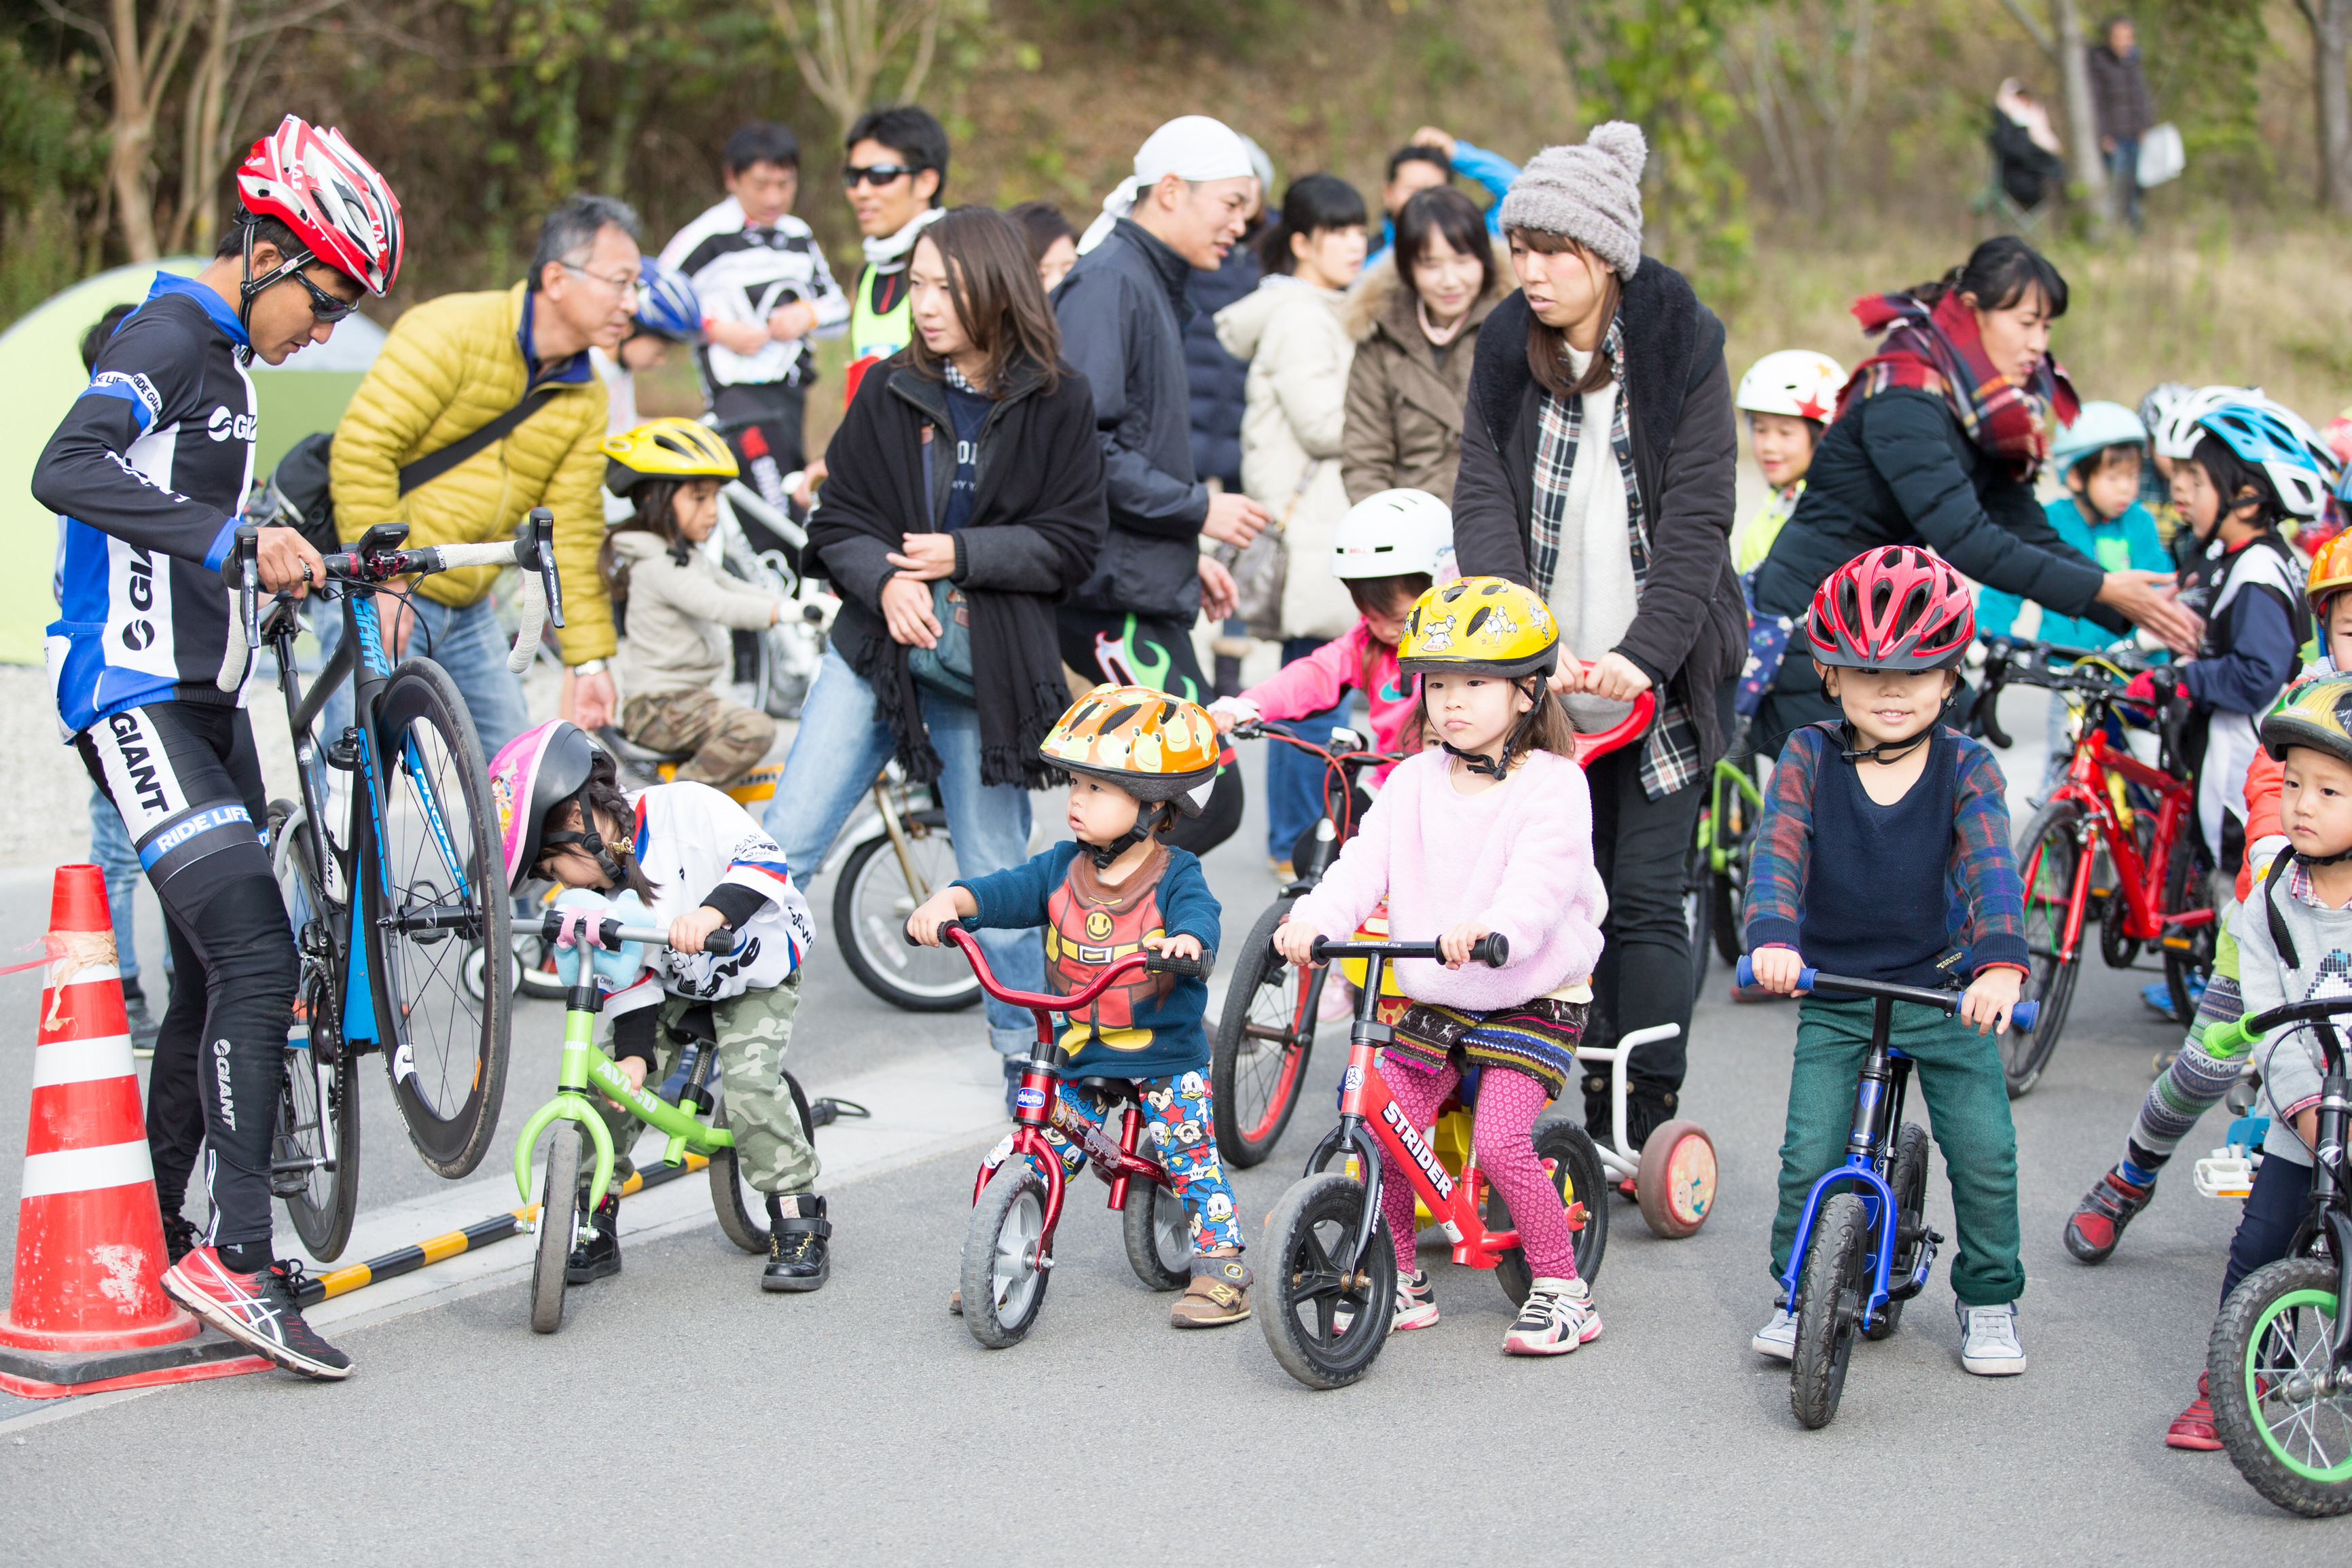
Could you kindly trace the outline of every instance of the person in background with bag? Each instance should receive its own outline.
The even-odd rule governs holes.
[[[943,214],[917,238],[907,267],[914,340],[868,371],[827,451],[831,472],[809,538],[843,604],[764,823],[799,874],[810,875],[886,763],[895,756],[909,779],[932,785],[940,797],[961,876],[972,879],[1029,861],[1030,791],[1055,780],[1036,749],[1070,702],[1057,642],[1055,602],[1094,570],[1108,531],[1104,462],[1088,382],[1061,360],[1060,336],[1021,231],[1003,214],[965,205]],[[1044,945],[1034,930],[983,933],[990,965],[1005,986],[1033,991],[1044,988]],[[989,1000],[990,1040],[1003,1060],[1008,1106],[1034,1031],[1028,1013]]]
[[[449,295],[412,308],[395,325],[334,434],[331,455],[334,531],[346,547],[377,524],[406,523],[409,548],[510,538],[530,509],[543,506],[554,512],[556,560],[565,595],[561,655],[574,675],[572,717],[589,731],[613,722],[614,689],[605,664],[617,646],[609,598],[596,569],[605,530],[601,496],[607,396],[588,359],[592,346],[612,353],[634,326],[641,267],[635,213],[614,198],[584,195],[569,198],[544,221],[528,278],[505,291]],[[451,570],[425,579],[384,625],[392,657],[404,657],[418,623],[468,706],[485,756],[493,756],[530,723],[520,679],[508,669],[506,643],[490,598],[496,568]],[[329,702],[325,717],[331,734],[351,721],[348,683]],[[339,618],[320,622],[322,652],[331,654],[341,635]]]
[[[2137,43],[2135,23],[2127,16],[2117,15],[2105,24],[2103,43],[2087,50],[2087,68],[2099,142],[2107,170],[2116,217],[2128,224],[2136,235],[2143,229],[2139,160],[2141,141],[2156,124],[2153,105]]]
[[[1363,269],[1367,210],[1359,192],[1328,173],[1309,173],[1292,183],[1257,249],[1265,277],[1257,289],[1217,314],[1219,341],[1231,354],[1249,361],[1242,435],[1242,476],[1246,493],[1276,520],[1267,533],[1237,557],[1234,567],[1244,618],[1259,638],[1279,637],[1285,664],[1306,657],[1354,625],[1359,617],[1340,581],[1323,570],[1349,501],[1339,469],[1349,378],[1355,345],[1341,316],[1347,290]],[[1278,880],[1291,880],[1291,847],[1322,813],[1324,765],[1307,754],[1276,743],[1266,755],[1268,856]],[[1297,720],[1297,733],[1318,738],[1345,710],[1338,707]]]

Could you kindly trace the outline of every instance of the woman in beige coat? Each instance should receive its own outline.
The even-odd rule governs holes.
[[[1492,308],[1513,287],[1508,267],[1499,265],[1479,211],[1465,195],[1450,187],[1433,187],[1415,194],[1398,214],[1394,249],[1367,273],[1348,301],[1342,320],[1358,344],[1349,380],[1341,468],[1344,488],[1351,504],[1387,488],[1414,488],[1451,502],[1460,455],[1463,411],[1480,326]]]
[[[1352,340],[1342,320],[1347,288],[1360,273],[1367,246],[1366,207],[1355,188],[1329,174],[1308,174],[1293,183],[1260,246],[1265,277],[1257,289],[1216,315],[1219,340],[1231,354],[1249,361],[1242,432],[1244,487],[1272,517],[1271,559],[1240,563],[1244,615],[1254,636],[1281,639],[1285,663],[1302,657],[1354,624],[1359,612],[1328,567],[1336,530],[1349,504],[1339,473]],[[1320,767],[1293,764],[1294,748],[1276,745],[1268,756],[1269,856],[1280,867],[1298,837],[1320,816]],[[1301,723],[1300,734],[1318,734],[1311,722]]]

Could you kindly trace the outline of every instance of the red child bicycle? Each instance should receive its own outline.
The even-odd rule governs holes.
[[[1365,1376],[1387,1340],[1395,1307],[1397,1257],[1381,1207],[1381,1150],[1392,1155],[1420,1201],[1451,1239],[1455,1263],[1492,1270],[1515,1304],[1524,1304],[1532,1281],[1503,1197],[1487,1185],[1471,1151],[1456,1176],[1394,1103],[1374,1058],[1394,1037],[1393,1028],[1378,1019],[1384,966],[1394,959],[1442,957],[1436,943],[1316,939],[1314,959],[1363,959],[1367,967],[1339,1093],[1339,1120],[1269,1217],[1262,1246],[1274,1260],[1266,1275],[1273,1301],[1256,1314],[1276,1359],[1295,1379],[1318,1390],[1344,1386]],[[1570,1118],[1549,1114],[1533,1128],[1533,1147],[1562,1195],[1581,1278],[1598,1267],[1601,1227],[1588,1225],[1584,1204],[1568,1195],[1603,1193],[1601,1158],[1585,1130]],[[1507,962],[1508,943],[1497,933],[1474,946],[1471,959],[1498,967]]]
[[[2014,1099],[2031,1091],[2045,1069],[2066,1020],[2082,961],[2085,926],[2097,923],[2101,954],[2110,967],[2130,967],[2144,947],[2158,952],[2178,1018],[2194,1016],[2193,988],[2210,972],[2218,927],[2210,891],[2212,862],[2194,832],[2195,797],[2187,768],[2181,766],[2174,698],[2178,673],[2123,654],[1997,639],[1988,647],[1986,689],[1978,707],[1986,737],[2000,747],[2010,746],[1994,712],[1999,694],[2010,683],[2040,685],[2081,708],[2076,741],[2065,778],[2015,840],[2032,969],[2023,997],[2041,1002],[2040,1020],[2031,1034],[2012,1030],[1999,1037],[2008,1092]],[[2112,722],[2130,675],[2142,668],[2151,673],[2162,721],[2159,766],[2144,763],[2111,739]]]
[[[971,1216],[962,1253],[959,1311],[976,1341],[991,1349],[1019,1343],[1037,1319],[1054,1263],[1054,1239],[1066,1198],[1062,1154],[1045,1136],[1049,1127],[1080,1149],[1109,1190],[1107,1207],[1120,1212],[1126,1252],[1138,1277],[1154,1291],[1180,1291],[1189,1282],[1192,1245],[1188,1216],[1161,1164],[1142,1149],[1143,1115],[1132,1082],[1110,1077],[1083,1077],[1077,1087],[1110,1105],[1124,1103],[1117,1139],[1068,1109],[1055,1090],[1069,1054],[1056,1040],[1054,1014],[1083,1011],[1104,992],[1136,971],[1208,978],[1212,961],[1136,952],[1113,961],[1082,989],[1061,996],[1013,990],[999,986],[969,927],[950,923],[940,933],[962,951],[986,994],[1033,1013],[1039,1032],[1016,1096],[1015,1130],[989,1152],[975,1178]],[[1129,1203],[1137,1182],[1148,1183],[1144,1201]]]

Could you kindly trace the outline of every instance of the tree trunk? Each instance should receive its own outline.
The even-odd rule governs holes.
[[[2318,198],[2325,210],[2339,214],[2352,213],[2352,93],[2347,93],[2347,46],[2352,46],[2352,0],[2298,0],[2313,35],[2319,172]]]
[[[111,0],[110,14],[113,73],[108,173],[130,258],[134,263],[153,262],[161,255],[154,222],[150,163],[154,136],[154,111],[147,79],[135,0]]]
[[[2107,184],[2089,82],[2086,41],[2076,0],[2052,0],[2053,23],[2075,176],[2092,207],[2095,228],[2105,230],[2109,217],[2106,197]]]

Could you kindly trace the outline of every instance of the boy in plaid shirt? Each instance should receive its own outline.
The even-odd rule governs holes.
[[[1910,1058],[1949,1173],[1958,1242],[1951,1274],[1963,1333],[1962,1366],[1982,1376],[2021,1374],[2027,1360],[2015,1336],[2015,1299],[2022,1292],[2015,1136],[1993,1030],[2005,1028],[2028,968],[2021,891],[2011,848],[2002,776],[1987,748],[1939,722],[1974,628],[1969,589],[1951,568],[1923,549],[1893,547],[1870,550],[1832,573],[1814,599],[1807,635],[1826,691],[1846,717],[1793,731],[1773,773],[1746,885],[1746,935],[1758,984],[1782,995],[1795,991],[1801,968],[1935,989],[1972,976],[1958,1016],[1914,1004],[1894,1004],[1892,1045]],[[1808,997],[1800,1016],[1772,1241],[1772,1273],[1783,1276],[1804,1198],[1816,1179],[1843,1162],[1875,1004],[1867,998]],[[1784,1300],[1751,1343],[1760,1354],[1791,1358],[1797,1322]]]

